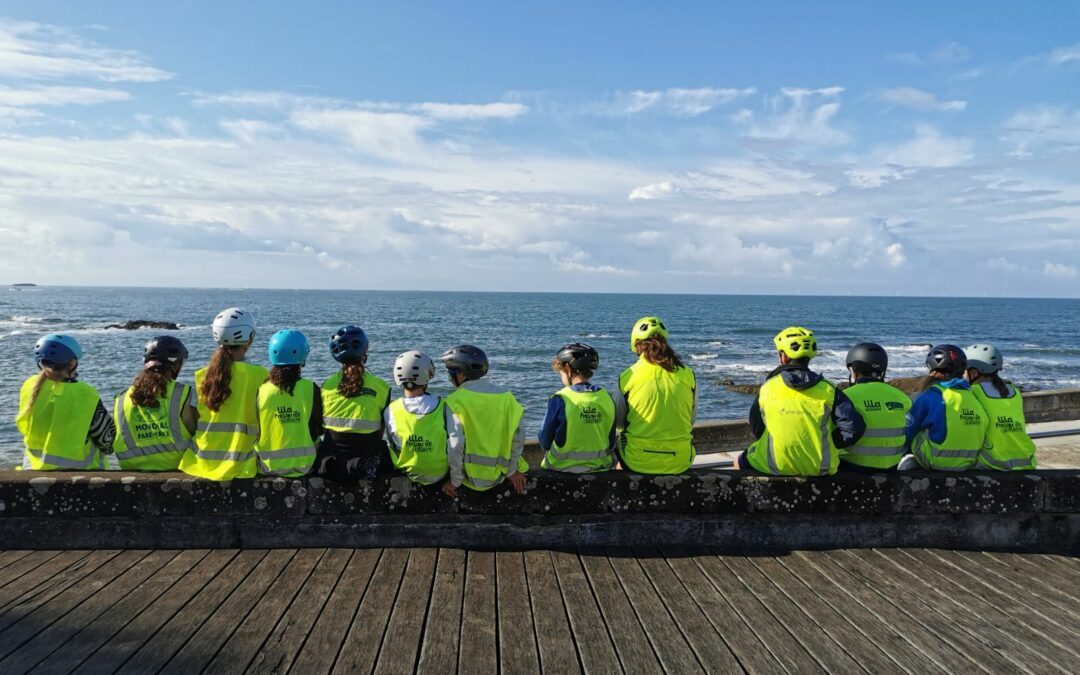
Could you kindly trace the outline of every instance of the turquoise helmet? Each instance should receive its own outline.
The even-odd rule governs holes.
[[[306,364],[306,360],[309,354],[309,342],[302,332],[292,329],[277,330],[271,337],[268,344],[268,352],[270,363],[274,366],[288,366],[295,365],[302,366]]]

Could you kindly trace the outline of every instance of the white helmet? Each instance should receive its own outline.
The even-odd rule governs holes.
[[[396,359],[393,372],[395,383],[400,386],[407,384],[422,386],[426,385],[434,378],[435,370],[433,361],[428,355],[416,350],[403,353]]]
[[[255,320],[252,314],[242,308],[230,308],[224,310],[215,317],[212,326],[214,340],[219,344],[225,346],[247,345],[255,331]]]
[[[986,375],[997,372],[1003,367],[1003,356],[999,349],[989,344],[980,343],[972,345],[964,349],[964,351],[967,361],[967,367],[976,369],[980,373]]]

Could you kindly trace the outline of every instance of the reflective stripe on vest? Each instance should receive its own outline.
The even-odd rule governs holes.
[[[101,398],[90,385],[80,382],[43,381],[37,398],[31,407],[30,399],[41,375],[36,375],[27,379],[20,389],[18,414],[16,418],[16,426],[23,435],[25,444],[24,467],[33,470],[74,469],[104,469],[104,461],[99,450],[88,440],[89,429]]]
[[[865,432],[856,444],[841,451],[841,459],[848,463],[869,468],[889,469],[896,466],[903,456],[906,437],[905,419],[912,403],[907,395],[889,384],[879,381],[857,383],[846,389],[844,393],[859,413],[866,425]]]
[[[131,388],[120,394],[114,405],[114,418],[119,431],[112,447],[122,469],[135,470],[176,470],[182,457],[182,453],[190,447],[191,443],[182,424],[181,416],[182,406],[189,387],[169,381],[165,394],[158,399],[158,408],[146,408],[135,405],[130,398]],[[151,427],[147,440],[170,439],[164,443],[139,443],[132,429],[132,417],[139,417],[135,425]]]
[[[441,399],[433,411],[423,415],[418,415],[406,410],[403,398],[390,403],[389,411],[393,424],[394,439],[389,448],[392,462],[396,468],[404,472],[409,479],[420,484],[432,484],[444,478],[448,471],[447,450],[446,405]]]
[[[946,438],[939,444],[930,439],[928,430],[919,431],[912,440],[911,452],[923,468],[950,471],[960,471],[973,468],[985,442],[988,423],[985,411],[971,389],[949,388],[936,384],[931,387],[941,392],[945,412]]]
[[[1026,421],[1023,408],[1023,400],[1020,392],[1010,385],[1006,385],[1009,391],[1009,396],[1001,397],[991,383],[977,382],[971,389],[986,411],[988,418],[987,439],[977,461],[980,466],[996,470],[1030,470],[1038,467],[1035,456],[1036,446],[1026,431]]]
[[[610,394],[602,390],[578,392],[571,387],[566,387],[555,394],[563,400],[566,423],[566,435],[562,447],[554,443],[545,455],[542,466],[548,469],[578,473],[608,470],[614,466],[615,461],[611,448],[611,432],[615,422],[615,406]]]
[[[695,456],[692,437],[696,380],[693,370],[685,366],[671,372],[640,357],[636,363],[622,373],[619,380],[619,388],[627,404],[626,425],[620,440],[620,454],[623,464],[633,472],[654,474],[679,474],[690,468]]]
[[[463,483],[472,489],[485,490],[501,483],[509,472],[511,453],[514,439],[523,414],[523,409],[511,392],[491,393],[476,392],[460,386],[445,398],[445,403],[460,420],[465,434],[465,450],[463,460]],[[518,470],[527,469],[521,462]]]
[[[255,441],[259,434],[257,399],[258,389],[268,377],[268,370],[259,366],[238,361],[232,364],[229,388],[231,392],[218,411],[210,411],[202,395],[202,387],[207,371],[206,367],[195,373],[195,385],[198,396],[199,420],[191,448],[185,452],[179,466],[180,470],[191,475],[216,480],[255,477],[258,468],[254,449]]]
[[[314,464],[316,453],[315,440],[311,437],[310,424],[314,408],[315,384],[310,380],[301,378],[295,383],[292,395],[269,381],[262,384],[258,391],[258,403],[260,435],[255,445],[260,474],[282,476],[305,476]]]
[[[759,409],[766,428],[765,433],[748,448],[747,459],[752,467],[761,472],[776,475],[828,475],[836,472],[840,456],[833,443],[832,432],[835,427],[832,417],[832,405],[836,395],[834,386],[825,379],[806,389],[792,389],[785,384],[781,375],[777,375],[766,381],[759,393]]]
[[[360,393],[352,397],[344,397],[337,390],[343,374],[338,372],[327,380],[321,387],[323,410],[323,426],[328,430],[345,433],[375,433],[381,428],[383,411],[389,405],[390,388],[386,381],[365,372]]]

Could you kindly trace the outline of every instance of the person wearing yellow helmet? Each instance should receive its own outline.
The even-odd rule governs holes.
[[[769,374],[749,412],[749,422],[756,441],[736,459],[738,467],[772,475],[830,475],[836,473],[841,449],[856,444],[865,431],[865,423],[850,400],[823,376],[810,370],[809,363],[818,353],[818,345],[813,332],[805,328],[792,326],[781,331],[773,338],[780,365]]]
[[[623,467],[639,473],[656,474],[679,474],[691,467],[695,456],[692,434],[697,408],[696,378],[694,372],[685,365],[667,341],[669,331],[659,317],[643,317],[635,323],[631,336],[631,350],[640,356],[637,362],[621,374],[617,390],[613,393],[616,409],[616,426],[619,432],[618,452]]]

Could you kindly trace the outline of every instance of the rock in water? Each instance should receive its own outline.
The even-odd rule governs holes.
[[[179,330],[180,326],[176,323],[170,322],[143,320],[130,320],[122,324],[112,324],[105,327],[111,329],[135,330],[143,328],[148,328],[166,330]]]
[[[921,393],[931,386],[935,380],[927,374],[926,376],[894,378],[887,382],[902,391],[910,397],[913,397]]]

